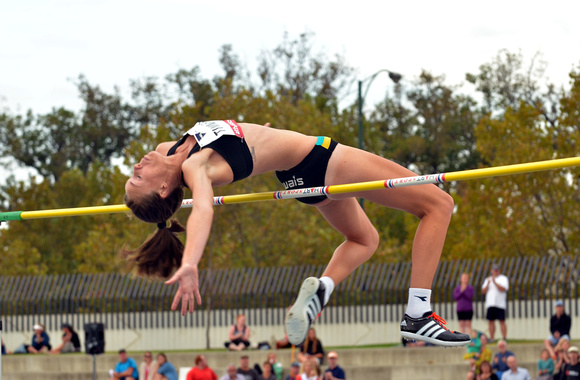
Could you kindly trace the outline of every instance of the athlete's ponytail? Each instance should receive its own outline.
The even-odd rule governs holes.
[[[157,230],[138,248],[133,250],[123,247],[120,256],[129,262],[130,267],[136,267],[138,275],[146,277],[167,278],[172,274],[174,270],[180,267],[184,248],[182,243],[176,234],[185,231],[184,227],[175,219],[170,222],[170,226],[165,229],[167,221],[179,208],[183,199],[183,188],[176,188],[165,198],[160,197],[156,192],[135,200],[125,195],[125,203],[132,211],[135,216],[146,222],[157,224]]]

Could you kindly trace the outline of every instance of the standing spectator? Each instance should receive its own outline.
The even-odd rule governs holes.
[[[237,373],[243,375],[245,380],[258,380],[258,376],[259,376],[255,369],[250,367],[248,355],[243,355],[240,359],[240,366],[237,370]]]
[[[579,349],[575,346],[571,346],[568,350],[569,357],[571,362],[565,364],[559,374],[558,380],[576,380],[580,379],[580,372],[579,353]]]
[[[469,284],[469,273],[462,273],[460,280],[460,284],[454,289],[454,298],[457,302],[456,307],[460,332],[467,334],[471,334],[471,323],[473,316],[473,304],[474,290],[473,286]]]
[[[52,347],[50,344],[50,339],[48,335],[45,331],[44,325],[39,324],[35,324],[33,327],[34,331],[34,335],[32,337],[32,341],[30,346],[27,346],[28,353],[32,353],[36,354],[41,353],[45,353],[50,351]]]
[[[137,365],[134,359],[129,358],[126,350],[122,349],[119,352],[119,361],[116,366],[114,371],[112,368],[109,372],[110,376],[110,380],[114,380],[118,379],[125,380],[139,380],[139,374]]]
[[[301,365],[297,362],[293,362],[290,367],[289,373],[290,374],[286,376],[285,380],[299,380],[300,366]]]
[[[566,339],[570,341],[571,318],[564,312],[564,301],[558,300],[555,305],[555,313],[550,320],[550,329],[551,335],[544,341],[544,345],[553,360],[557,360],[557,358],[553,347],[555,347],[561,339]]]
[[[178,375],[176,370],[172,363],[168,362],[166,355],[163,353],[159,353],[157,356],[157,368],[155,372],[154,380],[178,380]],[[217,376],[216,378],[212,380],[217,380]]]
[[[501,380],[531,380],[528,370],[524,368],[518,367],[517,360],[515,356],[509,356],[507,359],[507,364],[509,368],[507,371],[502,374]]]
[[[323,379],[328,380],[347,379],[344,371],[338,364],[338,355],[334,350],[328,353],[327,357],[329,365],[328,369],[325,371]]]
[[[244,314],[239,314],[236,318],[236,323],[230,326],[228,339],[230,340],[224,344],[229,350],[240,351],[245,349],[250,346],[249,337],[250,339],[250,328],[246,324],[246,318]]]
[[[245,380],[244,376],[238,373],[237,374],[237,369],[235,365],[231,364],[227,366],[226,370],[226,374],[219,379],[222,380]]]
[[[547,349],[542,349],[541,356],[537,363],[538,375],[537,380],[552,380],[552,375],[554,371],[554,362],[550,356]]]
[[[315,329],[311,327],[308,332],[306,339],[303,344],[300,351],[297,356],[298,362],[302,363],[307,360],[311,359],[315,360],[318,365],[321,364],[324,357],[324,352],[322,344],[317,338]]]
[[[259,375],[258,379],[261,380],[276,380],[276,377],[273,371],[271,363],[269,361],[265,361],[262,366],[262,374]]]
[[[62,353],[81,352],[81,346],[79,337],[73,326],[67,323],[62,323],[61,328],[63,331],[62,344],[57,347],[50,352],[53,353]]]
[[[208,366],[205,356],[201,355],[197,355],[195,358],[195,366],[188,372],[186,380],[217,380],[217,376],[213,370]]]
[[[502,373],[508,370],[507,359],[510,356],[514,356],[514,353],[507,349],[507,343],[504,339],[497,342],[498,352],[494,355],[492,367],[499,378],[501,379]]]
[[[272,366],[273,373],[275,374],[277,380],[282,380],[283,370],[283,366],[278,360],[277,362],[277,357],[275,353],[269,353],[268,356],[268,361]]]
[[[144,353],[143,361],[139,367],[139,372],[142,376],[142,380],[153,380],[154,376],[154,372],[158,365],[156,360],[154,360],[151,352],[148,351]]]
[[[492,264],[492,274],[490,277],[486,278],[482,286],[482,291],[485,295],[486,318],[489,322],[489,329],[490,339],[493,343],[495,335],[495,320],[499,321],[502,336],[505,341],[507,334],[507,328],[505,323],[507,303],[507,292],[509,289],[509,281],[507,277],[502,274],[498,264]]]

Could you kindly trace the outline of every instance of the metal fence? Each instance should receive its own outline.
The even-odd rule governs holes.
[[[214,310],[211,314],[200,311],[182,318],[178,312],[168,312],[177,287],[164,285],[162,281],[152,281],[116,273],[51,275],[46,276],[0,277],[0,317],[10,316],[11,328],[17,331],[26,331],[41,318],[50,330],[66,320],[78,326],[96,320],[105,322],[108,329],[120,329],[130,327],[171,327],[204,326],[208,323],[214,326],[224,326],[231,323],[233,314],[244,311],[253,325],[278,324],[283,318],[285,309],[292,303],[304,278],[323,273],[324,266],[307,266],[205,270],[200,271],[200,288],[203,299],[202,311]],[[411,266],[410,262],[392,263],[368,263],[360,267],[336,288],[321,322],[328,323],[389,322],[401,319],[406,305]],[[514,318],[546,317],[552,314],[554,303],[558,298],[565,301],[568,314],[578,317],[578,259],[574,256],[553,257],[517,257],[494,260],[510,280],[508,315]],[[492,259],[443,261],[439,264],[433,285],[432,303],[435,310],[451,319],[455,318],[453,293],[462,272],[471,273],[471,282],[475,289],[475,317],[485,315],[481,285],[490,272]]]

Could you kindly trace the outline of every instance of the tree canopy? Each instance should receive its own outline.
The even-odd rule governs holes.
[[[199,67],[178,70],[163,77],[136,78],[130,81],[131,95],[125,99],[117,89],[108,94],[82,74],[74,81],[84,108],[76,112],[58,104],[48,114],[14,114],[9,109],[0,113],[0,154],[16,166],[32,169],[34,174],[20,182],[11,176],[0,183],[1,211],[30,210],[90,206],[122,203],[127,168],[162,141],[174,140],[197,121],[232,118],[240,122],[271,123],[273,127],[300,131],[307,134],[331,136],[343,144],[357,146],[358,114],[356,104],[344,104],[354,83],[356,70],[340,55],[331,56],[315,50],[314,35],[304,34],[293,39],[286,34],[278,47],[259,55],[256,73],[244,66],[231,44],[220,47],[217,58],[224,72],[212,78],[204,78]],[[365,114],[365,148],[417,172],[427,174],[576,156],[580,139],[580,72],[571,71],[566,89],[542,82],[545,63],[535,56],[528,65],[520,54],[501,51],[475,73],[466,73],[466,91],[445,82],[445,77],[423,70],[416,79],[406,78],[385,93],[385,98]],[[442,256],[449,258],[578,254],[580,236],[580,168],[445,184],[443,188],[453,196],[457,205]],[[291,265],[297,263],[325,264],[342,239],[312,208],[291,200],[216,207],[213,229],[202,266],[237,267]],[[123,263],[116,258],[124,243],[135,248],[155,227],[120,214],[11,222],[0,230],[0,275],[13,275],[78,272],[87,273],[123,270]],[[417,218],[366,202],[365,209],[381,235],[381,244],[372,260],[383,261],[409,260]],[[272,173],[216,189],[216,195],[269,191],[282,188]],[[180,210],[176,216],[185,224],[188,210]]]

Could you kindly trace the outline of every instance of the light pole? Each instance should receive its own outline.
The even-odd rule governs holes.
[[[366,97],[369,90],[370,86],[374,80],[380,73],[384,72],[388,73],[389,77],[394,83],[398,83],[402,77],[402,75],[385,69],[381,69],[369,77],[363,80],[358,80],[358,120],[359,124],[358,133],[358,141],[359,149],[364,149],[363,140],[364,142],[363,129],[363,102]],[[368,81],[368,83],[365,91],[363,96],[362,91],[363,83]],[[360,205],[364,208],[364,201],[361,197],[360,201]]]

